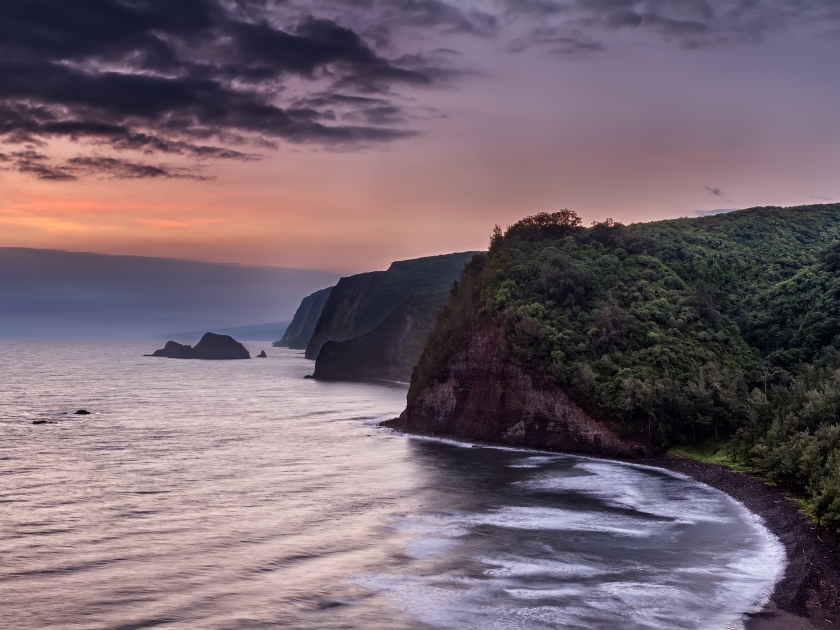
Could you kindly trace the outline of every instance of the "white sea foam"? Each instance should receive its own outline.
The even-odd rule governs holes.
[[[607,565],[585,560],[581,557],[567,556],[556,560],[512,558],[493,556],[484,556],[476,559],[493,567],[484,571],[485,575],[502,578],[542,576],[548,577],[577,578],[592,577],[616,572]]]
[[[654,529],[649,522],[638,518],[621,515],[571,511],[564,509],[541,507],[512,507],[508,506],[489,513],[472,515],[465,518],[465,522],[471,525],[487,525],[514,529],[531,530],[550,530],[570,532],[574,531],[607,533],[620,536],[646,537],[652,534]]]
[[[625,560],[616,563],[598,560],[599,549],[589,549],[586,555],[563,553],[548,548],[549,557],[536,558],[507,554],[475,554],[470,560],[484,567],[479,575],[466,576],[451,568],[428,576],[386,581],[363,579],[362,583],[386,595],[420,621],[438,627],[510,629],[517,628],[615,628],[644,630],[743,630],[740,613],[763,604],[784,568],[785,552],[779,541],[739,503],[720,492],[677,475],[641,466],[573,457],[575,466],[551,470],[552,464],[569,456],[535,455],[509,463],[508,467],[546,469],[519,484],[525,493],[581,493],[616,511],[588,511],[577,508],[544,506],[501,506],[487,510],[429,515],[407,519],[399,527],[418,536],[408,544],[410,553],[417,559],[446,558],[456,544],[471,539],[470,532],[489,526],[509,531],[536,532],[555,532],[559,535],[603,533],[617,540],[644,540],[656,535],[677,554],[679,537],[668,532],[688,532],[694,527],[726,528],[708,531],[725,532],[739,522],[732,538],[720,540],[735,545],[719,551],[706,539],[687,538],[688,544],[706,544],[710,549],[699,553],[693,566],[658,567],[653,549],[648,564]]]

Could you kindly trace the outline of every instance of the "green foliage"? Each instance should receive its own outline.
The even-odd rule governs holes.
[[[748,402],[748,413],[742,426],[736,432],[732,441],[739,459],[763,472],[773,481],[806,493],[815,517],[836,528],[840,528],[840,369],[805,367],[788,386],[772,385],[766,397],[760,390],[754,390]]]
[[[757,472],[756,468],[746,465],[737,458],[734,452],[734,446],[731,440],[726,439],[712,440],[696,444],[682,444],[669,449],[668,454],[675,457],[692,459],[724,467],[735,472],[748,473]]]
[[[747,380],[760,369],[755,355],[740,336],[737,326],[715,308],[714,299],[704,282],[685,281],[655,255],[655,243],[635,230],[609,220],[584,230],[572,212],[528,218],[495,235],[487,261],[479,303],[498,320],[504,332],[506,353],[530,369],[548,373],[589,412],[615,420],[623,434],[645,437],[660,445],[731,433],[740,400],[745,397]]]
[[[550,376],[592,415],[608,420],[623,434],[663,448],[732,440],[726,452],[731,465],[762,472],[772,479],[806,494],[816,517],[833,527],[840,526],[840,374],[840,253],[840,205],[824,205],[793,208],[758,208],[709,217],[624,226],[609,219],[586,229],[571,211],[533,216],[492,234],[488,255],[475,257],[439,318],[416,371],[409,397],[414,397],[462,345],[472,327],[490,321],[502,333],[504,352],[528,371]]]

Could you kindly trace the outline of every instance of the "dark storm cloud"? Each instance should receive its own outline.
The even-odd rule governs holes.
[[[687,48],[760,40],[765,33],[803,24],[822,34],[837,34],[840,27],[840,3],[833,0],[485,0],[133,0],[2,0],[0,26],[0,144],[5,145],[6,166],[44,179],[69,180],[91,173],[112,177],[194,176],[188,171],[147,163],[154,156],[173,156],[201,165],[204,160],[259,160],[252,147],[271,148],[282,142],[348,146],[394,141],[415,134],[409,125],[423,105],[405,98],[405,89],[444,83],[462,76],[474,61],[458,58],[463,38],[480,38],[498,49],[517,52],[533,47],[561,59],[576,59],[607,51],[628,35],[634,41],[661,41]],[[50,140],[70,140],[97,152],[124,151],[141,154],[123,162],[139,168],[119,168],[104,162],[53,164],[47,155]]]
[[[38,179],[50,181],[74,181],[81,176],[90,175],[106,178],[127,179],[135,179],[146,178],[207,180],[208,178],[200,175],[189,169],[140,163],[112,157],[94,156],[79,156],[60,162],[54,162],[45,154],[29,149],[22,151],[16,151],[8,153],[0,153],[0,169],[13,170],[32,175]]]
[[[199,158],[248,160],[259,157],[250,152],[235,150],[216,144],[282,140],[336,144],[390,141],[412,133],[390,125],[403,119],[395,102],[377,106],[395,110],[391,116],[364,116],[365,123],[343,122],[341,115],[312,105],[302,108],[279,104],[290,79],[353,91],[389,95],[399,85],[427,85],[436,80],[431,64],[393,62],[373,50],[356,32],[331,20],[301,15],[293,24],[283,27],[272,22],[269,3],[250,2],[224,3],[220,0],[141,0],[133,2],[114,0],[6,0],[0,22],[0,138],[7,144],[21,144],[31,150],[44,145],[45,140],[61,138],[150,154],[160,153]],[[29,156],[8,157],[18,169],[45,179],[69,180],[86,171],[117,177],[182,176],[162,167],[93,158],[50,167],[45,155]]]
[[[335,0],[329,4],[364,10],[379,17],[379,24],[385,24],[385,31],[392,33],[400,26],[419,26],[436,29],[442,33],[464,33],[504,39],[506,49],[516,52],[534,46],[569,57],[577,57],[609,48],[617,34],[634,34],[639,37],[659,38],[689,48],[760,40],[767,32],[804,24],[820,32],[837,35],[840,28],[840,4],[835,0],[509,0],[478,2],[452,0]]]
[[[539,28],[551,27],[565,31],[575,30],[608,39],[611,32],[648,33],[687,47],[722,45],[734,42],[758,41],[768,32],[797,25],[807,25],[828,33],[835,32],[840,24],[840,5],[834,0],[768,0],[760,2],[753,0],[507,0],[504,5],[507,19],[535,19],[541,22]],[[535,28],[533,42],[536,46],[543,43]]]
[[[208,178],[182,168],[175,168],[162,165],[153,165],[138,163],[111,157],[93,156],[81,156],[67,160],[61,168],[80,174],[89,174],[107,178],[130,179],[151,178],[170,179],[174,178],[181,179],[207,180]]]
[[[22,151],[17,151],[9,153],[0,153],[0,163],[8,166],[0,167],[6,169],[12,169],[35,176],[39,179],[51,181],[72,181],[78,178],[68,169],[50,164],[48,156],[31,149]]]

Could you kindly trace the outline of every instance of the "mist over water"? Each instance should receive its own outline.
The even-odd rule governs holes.
[[[7,628],[474,628],[721,629],[733,626],[767,594],[783,564],[784,550],[746,510],[720,492],[659,470],[585,458],[459,445],[400,436],[374,428],[373,423],[401,412],[407,390],[400,386],[330,383],[302,379],[314,366],[297,352],[246,342],[253,355],[265,347],[269,359],[221,362],[144,358],[150,344],[0,342],[0,613]],[[61,415],[81,408],[94,412],[89,416]]]

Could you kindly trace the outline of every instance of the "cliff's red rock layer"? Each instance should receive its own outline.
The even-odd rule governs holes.
[[[505,357],[498,332],[494,326],[487,322],[471,335],[465,347],[453,355],[441,372],[408,402],[407,408],[399,418],[385,425],[412,433],[576,453],[618,457],[642,457],[649,454],[644,445],[623,440],[602,423],[593,419],[571,400],[568,395],[547,378],[533,377]]]

